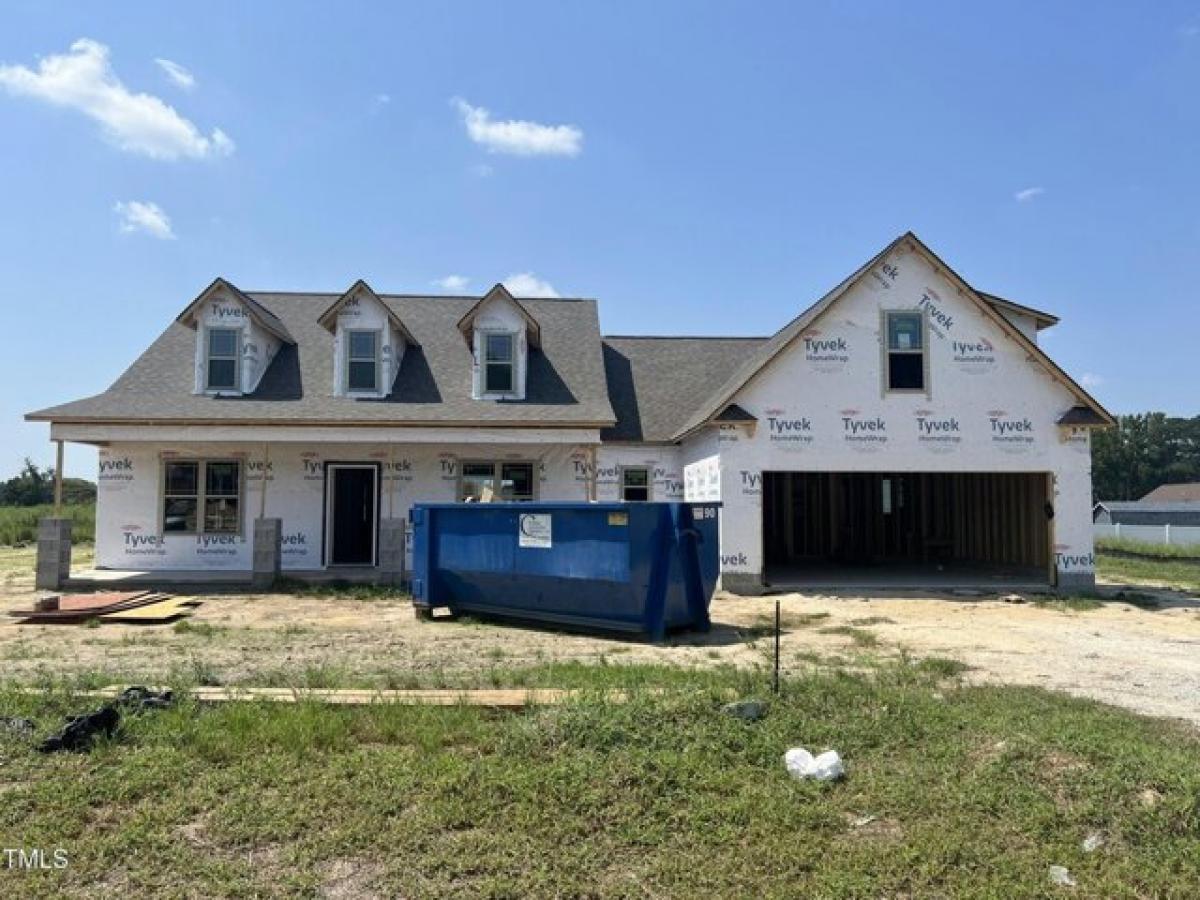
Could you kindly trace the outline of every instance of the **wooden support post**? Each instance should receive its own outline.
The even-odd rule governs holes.
[[[62,514],[62,498],[63,476],[64,454],[64,442],[61,440],[55,440],[56,448],[56,460],[54,478],[54,514],[55,518],[60,518]]]
[[[263,460],[261,476],[261,487],[259,511],[259,519],[265,519],[265,512],[267,489],[268,471],[268,467],[270,459],[269,452],[269,443],[263,443]]]

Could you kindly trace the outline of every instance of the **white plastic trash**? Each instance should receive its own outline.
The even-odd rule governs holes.
[[[843,777],[845,773],[842,761],[838,753],[832,750],[826,751],[815,757],[803,747],[795,747],[788,750],[784,757],[784,765],[793,778],[800,780],[810,778],[820,781],[831,781]]]
[[[1053,865],[1049,867],[1048,872],[1050,879],[1054,884],[1065,887],[1075,887],[1077,882],[1066,867],[1059,865]]]

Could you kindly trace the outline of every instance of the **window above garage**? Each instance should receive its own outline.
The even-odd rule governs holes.
[[[922,312],[913,310],[888,310],[883,313],[885,338],[883,375],[885,392],[906,393],[929,393],[928,330],[925,316]]]

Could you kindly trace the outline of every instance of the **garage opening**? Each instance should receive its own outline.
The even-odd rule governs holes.
[[[839,585],[991,587],[1016,584],[1045,585],[1051,580],[1052,508],[1049,503],[1051,481],[1048,473],[904,473],[766,472],[763,478],[763,534],[767,584],[773,585]]]

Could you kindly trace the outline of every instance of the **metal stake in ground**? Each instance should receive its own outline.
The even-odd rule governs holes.
[[[778,694],[780,690],[780,648],[781,626],[781,605],[778,595],[775,599],[775,620],[774,643],[774,662],[773,693]]]

